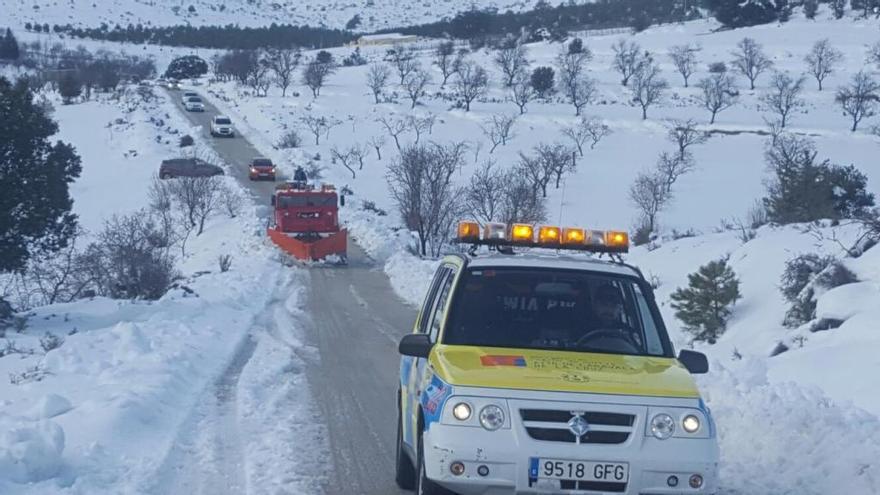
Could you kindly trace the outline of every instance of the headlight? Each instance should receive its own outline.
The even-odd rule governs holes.
[[[682,421],[682,426],[684,430],[688,433],[694,433],[699,430],[701,425],[698,417],[694,415],[687,415]]]
[[[456,419],[460,421],[464,421],[468,420],[471,416],[472,412],[470,405],[466,403],[462,402],[455,405],[453,409],[453,415]]]
[[[479,418],[482,426],[486,429],[492,431],[496,430],[502,427],[505,419],[503,410],[498,406],[490,404],[486,406],[481,410]]]
[[[663,440],[668,439],[674,433],[675,427],[675,422],[670,415],[662,413],[654,416],[651,422],[651,430],[653,435],[657,438]]]

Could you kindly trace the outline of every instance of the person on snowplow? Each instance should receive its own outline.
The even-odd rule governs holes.
[[[293,180],[295,187],[302,188],[306,186],[308,180],[306,174],[304,170],[301,166],[297,166],[297,167],[294,173]]]

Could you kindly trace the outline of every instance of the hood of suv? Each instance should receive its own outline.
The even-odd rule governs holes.
[[[441,379],[453,385],[493,388],[565,392],[685,398],[697,398],[699,394],[692,376],[677,360],[670,358],[537,350],[437,345],[431,353],[430,362]]]

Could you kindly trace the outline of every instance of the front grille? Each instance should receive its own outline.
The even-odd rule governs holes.
[[[521,409],[520,413],[525,429],[531,438],[541,441],[593,444],[621,444],[627,441],[630,437],[635,420],[635,416],[630,414],[595,411],[577,412],[589,423],[589,431],[578,438],[569,428],[568,423],[575,415],[572,411],[564,410],[536,409]]]

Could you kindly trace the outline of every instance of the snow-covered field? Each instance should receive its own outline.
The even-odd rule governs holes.
[[[467,10],[473,5],[480,7],[496,7],[500,12],[529,10],[538,0],[481,0],[477,2],[458,0],[431,2],[423,0],[372,0],[364,2],[333,0],[237,0],[222,2],[211,0],[194,0],[186,2],[175,0],[104,0],[97,2],[90,0],[1,0],[0,8],[5,14],[0,23],[21,27],[26,22],[32,22],[90,27],[97,27],[102,23],[125,26],[129,24],[149,26],[190,25],[218,25],[237,24],[243,26],[267,26],[271,23],[318,26],[341,29],[356,15],[360,15],[362,22],[356,30],[365,31],[431,22]]]
[[[323,474],[320,466],[294,462],[297,453],[307,449],[311,462],[320,463],[326,451],[322,426],[311,407],[301,354],[311,352],[301,341],[293,315],[300,311],[297,296],[307,274],[293,267],[279,270],[278,253],[266,244],[254,205],[247,203],[237,218],[214,215],[203,234],[188,241],[187,254],[177,264],[184,278],[159,301],[116,301],[99,297],[37,308],[27,313],[27,326],[21,334],[9,328],[0,348],[0,373],[6,378],[0,384],[0,493],[179,493],[189,482],[185,459],[198,459],[201,471],[219,471],[228,463],[240,470],[224,470],[217,480],[234,481],[268,490],[282,485],[302,493],[314,493]],[[96,101],[66,106],[54,101],[60,129],[56,137],[72,144],[83,158],[83,174],[72,186],[75,208],[89,239],[112,214],[128,214],[147,205],[146,191],[161,159],[178,155],[177,140],[184,132],[199,136],[161,90],[157,100],[145,105],[132,93],[117,101],[101,96]],[[204,432],[213,432],[226,439],[235,436],[237,452],[226,452]],[[286,469],[265,470],[266,459],[289,458]],[[219,255],[232,255],[232,268],[223,274],[217,267]],[[42,344],[53,335],[62,345],[46,352]],[[256,348],[259,359],[246,359]]]
[[[657,285],[664,318],[679,349],[691,345],[669,305],[669,294],[687,283],[687,275],[706,262],[726,256],[741,281],[742,298],[736,305],[727,331],[717,344],[695,346],[709,355],[714,371],[699,381],[720,424],[725,494],[880,493],[880,473],[877,469],[880,404],[871,377],[880,373],[876,331],[880,248],[874,248],[858,259],[847,259],[845,250],[857,237],[856,226],[766,226],[757,230],[755,239],[743,242],[738,231],[721,228],[722,220],[740,219],[764,192],[768,174],[764,159],[766,119],[773,117],[759,106],[759,96],[767,90],[768,75],[760,77],[753,92],[742,77],[738,82],[742,97],[738,105],[719,114],[716,124],[708,126],[709,114],[693,101],[698,90],[685,88],[665,53],[672,44],[700,43],[700,67],[691,84],[705,76],[707,63],[730,60],[733,47],[744,35],[757,39],[779,69],[798,74],[805,70],[803,58],[814,41],[827,37],[846,56],[840,68],[825,81],[825,91],[819,92],[813,79],[807,79],[804,96],[809,104],[792,118],[787,130],[813,138],[822,157],[841,164],[854,164],[869,177],[869,191],[880,194],[880,174],[875,160],[880,142],[865,129],[878,122],[865,121],[855,134],[833,99],[834,90],[864,66],[865,48],[880,38],[876,21],[832,21],[823,9],[818,22],[797,18],[790,23],[715,33],[711,20],[654,28],[630,38],[655,53],[671,86],[663,102],[644,121],[610,66],[615,36],[586,39],[595,56],[589,71],[599,82],[599,97],[584,112],[602,118],[614,132],[586,156],[560,189],[551,189],[548,202],[550,222],[601,228],[629,228],[637,214],[626,195],[635,175],[651,167],[660,151],[671,151],[673,145],[665,140],[665,118],[697,118],[703,130],[716,131],[708,142],[693,149],[699,169],[675,183],[673,204],[659,215],[663,237],[649,248],[635,248],[627,260],[641,267]],[[437,114],[438,120],[427,139],[439,142],[466,141],[481,154],[462,171],[460,183],[465,184],[478,164],[491,158],[504,168],[537,143],[563,141],[558,128],[574,121],[573,108],[563,102],[533,103],[515,125],[516,139],[490,156],[479,123],[493,114],[518,112],[506,98],[488,54],[480,52],[473,57],[493,72],[493,90],[467,113],[436,96],[450,91],[439,87],[437,69],[423,105],[412,111],[400,93],[400,103],[375,105],[364,83],[366,68],[342,68],[314,100],[305,88],[296,88],[304,96],[255,98],[229,84],[213,85],[208,93],[264,151],[290,168],[320,155],[327,181],[352,188],[357,200],[374,202],[387,216],[354,208],[344,213],[350,231],[384,266],[399,294],[414,305],[420,303],[436,262],[418,259],[407,251],[413,239],[402,230],[386,185],[385,168],[397,153],[389,137],[380,161],[372,150],[356,178],[329,158],[331,148],[366,144],[371,137],[385,133],[374,120],[381,115]],[[805,252],[840,257],[862,282],[819,295],[819,314],[847,320],[840,328],[822,333],[787,329],[781,324],[788,305],[778,288],[785,261]],[[299,121],[304,114],[333,117],[341,121],[317,147]],[[559,45],[528,45],[532,67],[552,64]],[[291,128],[298,128],[306,144],[296,151],[271,148]],[[695,236],[671,240],[672,231],[693,230]],[[781,341],[791,349],[773,358],[770,353]],[[382,52],[364,52],[372,60],[381,59]],[[429,68],[430,60],[423,53],[422,65]]]

